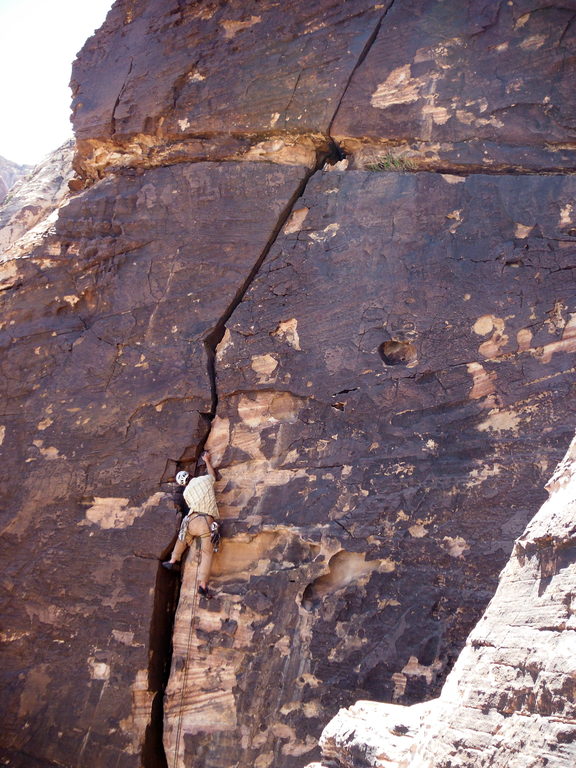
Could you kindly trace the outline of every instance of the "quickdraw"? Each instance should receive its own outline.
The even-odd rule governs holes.
[[[220,547],[221,539],[221,525],[218,521],[214,520],[210,525],[210,530],[211,534],[210,536],[213,547],[214,552],[218,552]]]

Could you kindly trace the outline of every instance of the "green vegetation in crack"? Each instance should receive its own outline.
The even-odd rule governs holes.
[[[415,169],[415,164],[411,159],[400,155],[396,155],[391,152],[386,152],[386,153],[379,155],[373,160],[365,165],[365,169],[373,172],[396,171],[410,171]]]

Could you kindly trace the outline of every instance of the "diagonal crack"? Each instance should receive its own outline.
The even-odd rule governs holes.
[[[392,0],[379,19],[367,41],[354,66],[346,83],[336,107],[328,128],[328,134],[331,136],[333,124],[336,118],[341,105],[351,84],[353,78],[356,72],[365,60],[377,37],[384,20],[394,5],[397,0]]]
[[[204,342],[208,363],[208,373],[211,384],[211,408],[209,416],[211,419],[215,416],[218,402],[218,396],[216,379],[215,360],[216,350],[224,335],[227,322],[244,297],[254,281],[277,238],[286,223],[295,203],[303,194],[310,179],[319,169],[325,157],[324,152],[318,155],[316,166],[308,171],[295,190],[282,211],[270,236],[252,269],[211,331],[206,335]]]
[[[334,161],[342,159],[343,155],[337,144],[330,136],[330,129],[354,74],[366,57],[378,34],[383,20],[396,0],[392,0],[386,11],[382,15],[366,43],[347,81],[330,122],[328,131],[329,147],[327,151],[317,150],[316,165],[308,170],[284,207],[271,234],[246,278],[216,323],[204,338],[204,346],[206,353],[208,374],[211,390],[211,409],[205,415],[209,422],[213,421],[218,407],[218,390],[216,364],[216,350],[226,331],[226,324],[249,290],[288,219],[297,200],[302,197],[310,180],[321,168],[328,157]],[[163,743],[163,710],[162,701],[164,692],[170,673],[172,649],[170,640],[173,631],[179,594],[175,593],[168,595],[162,593],[163,574],[159,573],[156,595],[160,611],[164,611],[163,636],[159,642],[159,658],[163,661],[156,672],[154,705],[149,732],[150,737],[143,755],[146,768],[156,768],[151,756],[159,757],[162,768],[166,765],[166,756]],[[196,455],[200,455],[210,434],[210,425],[203,439],[199,442]],[[354,535],[339,521],[335,521],[350,537]],[[157,630],[155,635],[162,634]],[[158,611],[154,614],[158,619]]]
[[[110,119],[111,127],[111,135],[113,136],[116,131],[116,119],[115,114],[128,83],[128,79],[131,73],[133,66],[133,59],[131,57],[129,67],[122,86],[119,92],[115,102],[112,110],[112,114]]]
[[[218,403],[217,379],[215,367],[215,359],[216,349],[224,335],[227,322],[246,294],[259,272],[261,267],[293,209],[295,203],[303,194],[311,178],[321,167],[323,163],[327,158],[325,152],[318,152],[316,166],[310,169],[295,191],[282,212],[270,237],[248,276],[214,327],[206,337],[204,341],[208,362],[208,373],[211,384],[212,402],[210,416],[211,420],[215,416]],[[331,129],[341,104],[350,86],[354,74],[364,61],[376,39],[384,20],[397,0],[392,0],[379,19],[363,48],[348,78],[329,124],[327,133],[330,140],[330,153],[333,160],[341,159],[343,155],[338,145],[331,136]]]

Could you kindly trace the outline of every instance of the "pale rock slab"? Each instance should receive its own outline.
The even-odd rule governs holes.
[[[12,188],[9,196],[0,207],[0,254],[10,248],[20,238],[47,218],[66,198],[69,193],[68,183],[73,176],[72,163],[76,142],[70,140],[50,154],[25,177],[20,179]]]
[[[547,486],[550,496],[516,543],[497,590],[486,611],[471,634],[438,699],[409,707],[363,702],[341,711],[326,727],[320,740],[325,758],[333,765],[349,768],[478,768],[485,766],[512,766],[516,768],[571,768],[576,760],[576,654],[574,596],[576,589],[576,438]]]

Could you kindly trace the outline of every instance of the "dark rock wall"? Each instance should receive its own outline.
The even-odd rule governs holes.
[[[1,756],[9,765],[124,766],[298,766],[314,758],[321,729],[339,707],[361,698],[410,703],[434,697],[491,594],[514,541],[542,501],[544,481],[571,439],[574,417],[576,207],[574,179],[573,23],[564,9],[467,5],[446,16],[446,3],[232,3],[118,0],[99,33],[87,43],[73,69],[76,192],[41,233],[11,245],[0,263],[2,420],[3,684]],[[177,524],[165,483],[179,461],[190,468],[206,439],[220,468],[218,493],[227,539],[214,564],[213,601],[195,601],[193,555],[181,584],[157,566],[172,544]],[[539,129],[519,117],[511,102],[524,104]]]
[[[355,698],[415,702],[437,694],[499,572],[516,536],[533,513],[532,504],[543,499],[544,467],[550,472],[559,446],[570,441],[574,415],[573,393],[574,315],[559,336],[550,333],[551,295],[567,295],[565,279],[573,260],[573,250],[556,247],[564,238],[557,214],[576,192],[573,178],[555,176],[523,179],[479,176],[459,178],[425,174],[384,174],[334,171],[314,175],[294,209],[309,212],[298,230],[278,238],[254,283],[230,321],[217,361],[218,420],[213,429],[214,448],[223,444],[221,498],[232,518],[241,517],[253,532],[285,525],[319,546],[320,556],[299,572],[303,592],[284,609],[292,611],[294,628],[308,610],[306,669],[315,682],[299,691],[280,723],[296,731],[302,750],[317,721],[308,714],[328,712]],[[520,219],[541,233],[518,239]],[[264,611],[271,628],[277,604]],[[240,723],[253,714],[239,707]],[[248,594],[258,587],[249,580]]]
[[[144,732],[150,717],[149,650],[158,559],[174,536],[175,516],[166,486],[159,486],[170,458],[186,458],[206,434],[213,392],[203,338],[226,312],[303,177],[300,168],[205,165],[167,167],[125,177],[111,177],[77,197],[61,212],[54,231],[25,259],[19,259],[3,294],[2,418],[3,478],[3,582],[7,631],[3,668],[4,686],[14,695],[6,698],[3,743],[9,760],[20,765],[18,755],[29,752],[68,765],[138,764]],[[22,728],[24,722],[37,723],[32,732]]]
[[[262,132],[272,128],[302,132],[326,131],[364,46],[390,1],[376,6],[367,0],[344,4],[329,0],[316,7],[300,2],[284,6],[271,0],[191,3],[153,1],[116,4],[100,34],[88,42],[74,71],[75,93],[75,123],[78,139],[130,136],[137,133],[156,133],[166,136],[206,133]],[[116,82],[102,82],[101,75],[115,69]]]
[[[75,68],[72,82],[74,119],[79,148],[76,167],[91,178],[112,165],[161,164],[205,157],[222,158],[274,159],[290,163],[308,161],[315,148],[328,142],[327,132],[349,79],[390,2],[378,4],[362,0],[346,3],[330,0],[313,5],[299,1],[286,5],[271,1],[186,2],[155,0],[150,2],[116,3],[99,35],[87,43]]]
[[[382,754],[391,768],[466,768],[479,765],[572,768],[576,755],[576,727],[573,690],[576,671],[573,650],[574,617],[573,600],[576,570],[574,511],[576,470],[576,444],[574,440],[547,486],[550,495],[518,540],[501,575],[497,591],[467,641],[438,698],[407,707],[364,700],[340,711],[322,733],[321,744],[326,764],[316,762],[308,767],[374,768],[382,766]]]
[[[564,169],[574,171],[574,131],[576,127],[573,95],[567,74],[572,68],[576,46],[575,3],[571,1],[560,5],[519,1],[485,3],[481,0],[452,4],[436,0],[395,1],[362,66],[355,71],[333,125],[333,136],[348,148],[400,145],[420,165],[439,168],[448,164],[468,170],[472,167],[489,171],[521,169],[539,171]]]

